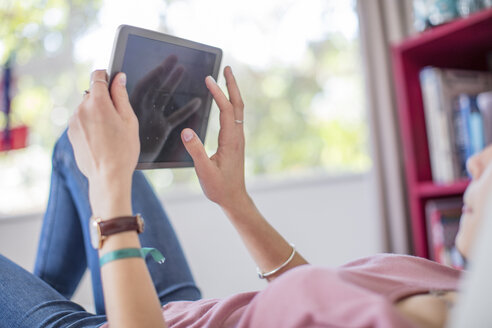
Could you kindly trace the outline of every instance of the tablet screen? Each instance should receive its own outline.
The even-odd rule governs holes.
[[[183,128],[188,127],[194,129],[203,140],[210,109],[211,97],[205,85],[205,78],[213,73],[216,55],[205,51],[190,48],[144,37],[130,34],[127,41],[121,70],[127,74],[127,88],[131,104],[139,120],[139,130],[141,146],[140,163],[167,162],[193,162],[188,154],[181,141],[180,134]]]

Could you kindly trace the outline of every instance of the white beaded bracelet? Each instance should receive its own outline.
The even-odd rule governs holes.
[[[273,275],[285,267],[291,262],[294,257],[296,253],[296,249],[294,244],[290,243],[289,244],[292,248],[292,252],[288,259],[281,265],[275,269],[271,271],[264,273],[263,274],[258,266],[256,269],[259,279],[264,279],[272,275]]]

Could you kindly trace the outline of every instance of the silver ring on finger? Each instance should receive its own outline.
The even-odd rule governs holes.
[[[106,86],[110,86],[109,85],[108,81],[101,79],[94,79],[96,80],[92,80],[91,83],[90,81],[91,87],[94,83],[99,82],[106,84]]]
[[[236,118],[235,123],[238,124],[243,124],[244,122],[244,120],[237,120]]]

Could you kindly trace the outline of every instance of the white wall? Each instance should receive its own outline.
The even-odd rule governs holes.
[[[262,181],[249,186],[251,196],[267,219],[285,236],[287,240],[294,243],[305,258],[313,264],[335,266],[356,258],[381,252],[384,244],[375,200],[376,194],[372,174],[364,174],[344,177],[321,177],[283,181]],[[220,297],[236,292],[262,288],[265,284],[256,277],[255,265],[249,257],[238,236],[218,206],[210,202],[201,193],[185,194],[166,195],[165,207],[180,238],[198,284],[205,297]],[[31,216],[0,219],[0,252],[31,271],[33,264],[41,221],[41,214]],[[86,275],[82,284],[76,294],[75,300],[91,308],[90,282]]]

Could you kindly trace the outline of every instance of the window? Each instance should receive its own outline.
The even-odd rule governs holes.
[[[132,0],[76,1],[70,2],[33,0],[8,2],[0,6],[1,15],[9,16],[8,30],[0,30],[0,58],[4,63],[11,49],[9,38],[21,36],[26,41],[17,47],[17,92],[13,105],[14,121],[31,125],[31,145],[26,149],[0,154],[0,215],[43,209],[49,183],[50,155],[53,142],[66,125],[67,119],[80,100],[81,92],[88,86],[88,73],[93,68],[107,67],[116,26],[123,23],[162,31],[222,48],[224,52],[223,64],[232,65],[245,101],[247,176],[273,175],[282,177],[311,174],[347,174],[367,171],[371,165],[368,149],[368,128],[365,116],[364,91],[359,46],[358,22],[354,1],[318,0],[291,1],[287,0],[203,0],[146,1],[145,6]],[[183,181],[195,181],[192,169],[147,171],[157,190],[163,190]],[[210,153],[215,149],[218,126],[217,109],[213,107],[206,144]],[[32,208],[26,208],[27,197]],[[224,87],[222,75],[218,83]]]

